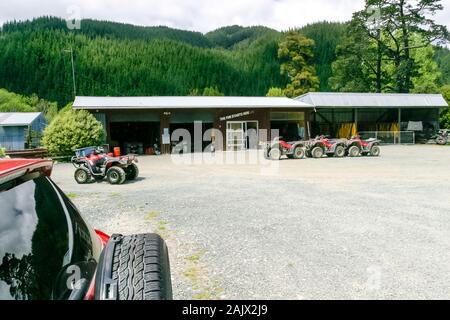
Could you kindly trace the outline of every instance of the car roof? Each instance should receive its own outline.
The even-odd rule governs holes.
[[[9,180],[19,177],[28,173],[32,171],[41,171],[45,174],[49,176],[52,169],[53,161],[49,160],[39,159],[0,159],[0,184]]]

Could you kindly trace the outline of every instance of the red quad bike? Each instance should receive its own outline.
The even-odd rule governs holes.
[[[75,180],[80,184],[85,184],[94,181],[102,181],[106,177],[110,184],[123,184],[127,180],[134,180],[138,177],[139,171],[136,164],[138,161],[135,155],[130,155],[115,157],[110,153],[104,153],[103,149],[99,147],[87,147],[75,151],[76,155],[72,157],[71,161],[76,169],[74,175]]]
[[[349,157],[356,157],[360,155],[366,156],[370,155],[376,157],[380,155],[380,140],[373,138],[371,138],[363,141],[359,135],[354,135],[347,143],[347,147],[346,152]]]
[[[344,140],[338,139],[329,139],[323,135],[321,136],[317,136],[316,138],[309,141],[306,146],[306,156],[314,158],[322,158],[325,154],[329,157],[334,157],[341,158],[345,156],[346,145]]]
[[[282,137],[278,137],[271,142],[267,144],[264,153],[266,159],[276,160],[280,160],[283,155],[286,155],[290,159],[301,159],[305,157],[305,145],[303,141],[285,142]]]
[[[165,242],[158,234],[108,235],[91,227],[64,192],[51,179],[53,161],[36,159],[0,159],[0,299],[13,300],[163,300],[172,299],[172,290],[168,250]]]

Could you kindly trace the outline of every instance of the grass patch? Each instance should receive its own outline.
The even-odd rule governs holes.
[[[194,295],[193,295],[192,299],[195,300],[214,300],[215,298],[213,294],[210,292],[205,292],[198,293]]]
[[[122,195],[118,192],[114,192],[109,195],[112,197],[118,197]]]
[[[192,266],[188,268],[183,272],[183,275],[187,278],[194,284],[196,284],[198,281],[199,274],[200,272],[200,268],[196,266]]]
[[[162,221],[158,221],[157,228],[157,229],[161,231],[165,231],[166,230],[166,226],[168,223],[167,221],[161,220]]]
[[[155,211],[153,211],[149,213],[145,216],[145,220],[150,221],[159,217],[160,215],[160,213]]]
[[[203,254],[203,252],[198,252],[186,257],[185,259],[191,262],[195,262],[194,263],[198,262],[201,258]]]
[[[79,195],[75,193],[67,193],[66,196],[71,199],[77,198]]]

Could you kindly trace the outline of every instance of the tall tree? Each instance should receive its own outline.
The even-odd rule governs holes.
[[[412,79],[417,71],[418,65],[413,58],[413,51],[417,49],[426,47],[433,43],[446,43],[449,39],[449,33],[445,26],[437,24],[432,18],[439,11],[444,10],[440,0],[366,0],[367,8],[378,8],[379,16],[375,17],[381,31],[386,34],[387,38],[384,42],[384,49],[393,61],[396,67],[396,85],[395,90],[399,92],[406,93],[410,92],[414,85]],[[419,35],[421,42],[411,40],[415,35]]]
[[[315,68],[313,64],[313,59],[314,55],[313,51],[314,45],[314,41],[305,37],[294,31],[290,31],[279,45],[278,56],[281,61],[281,74],[289,76],[290,81],[284,92],[286,96],[293,97],[301,95],[307,92],[317,91],[319,87],[319,78],[317,77]]]

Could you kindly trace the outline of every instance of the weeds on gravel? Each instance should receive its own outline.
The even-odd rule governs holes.
[[[146,221],[151,221],[159,217],[160,215],[160,213],[155,211],[151,211],[153,212],[148,213],[145,218]]]
[[[167,221],[161,220],[162,221],[158,221],[157,228],[157,229],[161,231],[165,231],[166,230],[166,226],[168,223]]]
[[[77,198],[79,195],[75,193],[67,193],[66,196],[71,199]]]

